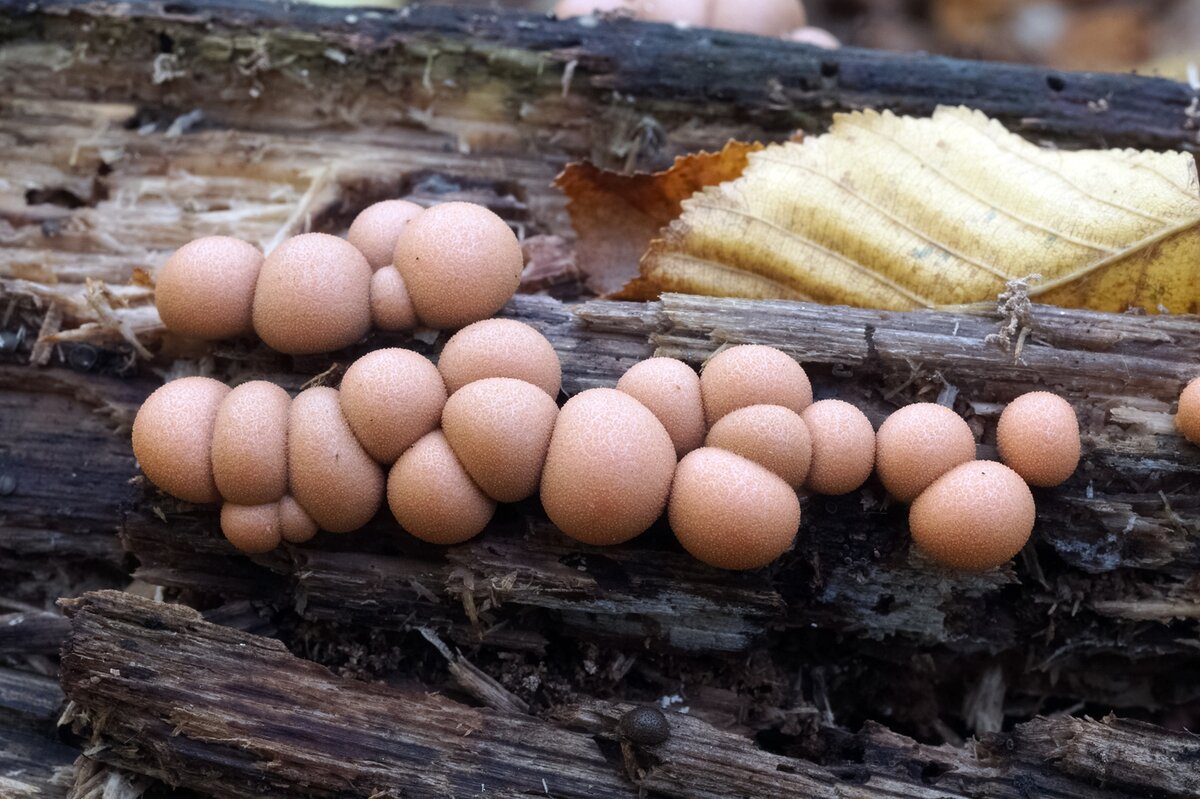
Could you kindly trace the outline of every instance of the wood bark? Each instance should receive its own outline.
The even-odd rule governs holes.
[[[47,616],[66,624],[66,620],[58,613],[0,616],[0,797],[15,799],[48,799],[66,796],[78,750],[57,740],[52,731],[63,707],[63,694],[52,665],[35,654],[45,648],[49,639],[55,639],[54,652],[64,642],[68,630],[56,625],[53,634]],[[31,653],[36,657],[22,663],[23,669],[5,666],[5,655],[26,655]],[[27,625],[31,630],[29,646],[23,646],[21,638],[10,634],[10,630]],[[38,667],[51,674],[38,673]]]
[[[47,611],[33,611],[0,616],[0,655],[49,655],[58,653],[64,641],[69,628],[66,622],[59,613]]]
[[[78,749],[57,742],[43,735],[19,728],[0,725],[0,796],[13,799],[49,799],[66,796],[72,780],[73,763],[78,755]]]
[[[64,602],[73,628],[63,659],[63,681],[74,704],[74,729],[91,737],[93,755],[104,763],[147,770],[169,783],[227,797],[255,797],[263,791],[319,797],[354,795],[429,797],[456,795],[588,797],[648,795],[684,799],[801,795],[824,799],[881,799],[885,797],[1074,797],[1193,796],[1200,787],[1200,744],[1194,736],[1130,722],[1040,718],[984,740],[975,750],[925,746],[872,725],[821,762],[764,753],[747,740],[684,714],[669,713],[671,736],[662,746],[646,747],[621,740],[617,724],[629,705],[592,701],[562,708],[550,719],[462,704],[441,696],[346,680],[289,653],[279,642],[204,622],[194,610],[103,591]],[[334,695],[338,712],[328,712]]]
[[[1011,689],[1043,691],[1066,674],[1071,695],[1106,704],[1187,701],[1199,689],[1188,668],[1195,663],[1197,538],[1200,504],[1189,488],[1200,458],[1173,430],[1169,407],[1200,346],[1200,329],[1188,318],[1119,316],[1031,306],[1033,333],[1019,355],[987,340],[1001,322],[983,311],[894,313],[668,295],[660,304],[591,302],[572,310],[549,298],[517,297],[505,313],[540,327],[561,353],[566,393],[612,383],[632,362],[658,352],[698,362],[724,343],[761,342],[781,347],[808,364],[819,395],[842,395],[865,408],[876,424],[896,405],[950,393],[973,424],[989,430],[1004,401],[1031,388],[1050,386],[1073,402],[1084,424],[1084,469],[1062,488],[1037,492],[1039,522],[1033,543],[1014,566],[978,577],[940,574],[909,548],[904,508],[887,503],[877,483],[849,498],[808,498],[801,537],[794,552],[765,574],[729,575],[699,565],[681,553],[661,527],[632,547],[598,551],[576,545],[554,532],[534,502],[506,509],[481,539],[445,551],[404,538],[386,511],[363,532],[257,558],[241,557],[219,537],[214,511],[182,505],[151,491],[124,517],[123,540],[139,561],[138,577],[155,584],[256,599],[290,596],[307,618],[395,630],[430,625],[464,644],[537,651],[545,647],[544,625],[585,640],[601,636],[625,645],[689,652],[748,652],[771,643],[782,630],[803,635],[853,635],[852,649],[880,657],[879,641],[898,651],[937,651],[992,658],[1018,652],[1039,666],[1026,673],[1008,667]],[[277,355],[217,355],[217,367],[233,375],[258,358],[294,387],[306,378],[285,371]],[[375,336],[366,346],[429,345],[396,336]],[[1113,684],[1104,676],[1110,667],[1124,671],[1129,681]],[[327,370],[327,360],[305,363],[313,373]],[[987,437],[978,454],[995,457]]]
[[[780,138],[797,128],[819,130],[838,111],[871,108],[926,115],[938,104],[973,106],[1021,131],[1075,145],[1193,148],[1197,141],[1192,88],[1172,81],[1128,75],[1087,74],[845,48],[835,51],[729,33],[616,20],[595,25],[534,15],[413,4],[403,9],[360,11],[259,2],[96,2],[92,0],[46,0],[10,5],[5,38],[47,41],[48,49],[26,51],[27,56],[56,56],[60,78],[27,68],[31,59],[9,60],[8,75],[21,94],[67,96],[74,98],[130,100],[188,111],[199,87],[189,85],[197,74],[224,90],[206,96],[205,113],[238,127],[311,129],[359,124],[375,129],[442,119],[435,127],[464,130],[517,150],[528,136],[556,151],[630,163],[682,147],[721,145],[724,136]],[[137,80],[127,84],[91,67],[97,62]],[[71,52],[86,41],[89,53]]]
[[[480,540],[443,551],[406,540],[385,512],[366,531],[252,559],[234,553],[219,536],[214,511],[170,501],[138,479],[127,437],[134,410],[165,373],[204,371],[226,380],[262,376],[293,390],[315,378],[336,384],[340,368],[367,349],[398,344],[435,355],[440,343],[380,335],[333,357],[282,358],[247,340],[196,352],[163,335],[143,277],[191,237],[220,232],[267,245],[302,229],[337,231],[365,204],[387,196],[484,201],[531,241],[555,242],[569,260],[569,221],[550,181],[564,162],[582,157],[625,169],[661,167],[676,153],[720,146],[729,136],[778,141],[797,127],[819,132],[835,111],[869,107],[924,114],[940,103],[973,105],[1028,135],[1068,146],[1195,147],[1194,91],[1181,83],[1131,76],[1088,75],[846,49],[832,53],[784,43],[611,20],[592,26],[521,15],[430,7],[354,12],[270,3],[52,2],[0,6],[0,408],[0,603],[43,627],[25,640],[0,632],[11,706],[43,708],[0,744],[0,780],[41,756],[40,786],[72,759],[49,730],[48,692],[30,706],[28,658],[46,658],[63,623],[28,614],[57,596],[125,582],[127,570],[213,610],[213,620],[258,632],[250,638],[171,615],[176,646],[141,653],[165,694],[135,694],[140,672],[108,673],[133,655],[112,633],[148,644],[139,602],[109,597],[77,604],[69,694],[91,709],[78,722],[101,746],[105,763],[219,792],[307,785],[342,747],[304,740],[291,771],[270,772],[268,729],[232,743],[201,726],[172,738],[180,698],[195,699],[199,659],[266,670],[291,688],[300,677],[357,697],[384,695],[292,659],[267,635],[352,673],[447,687],[484,705],[495,735],[527,732],[548,757],[577,757],[583,774],[620,796],[627,766],[639,784],[661,795],[706,796],[782,790],[837,796],[1189,796],[1189,750],[1163,729],[1066,717],[1031,721],[967,751],[928,746],[864,720],[876,719],[926,740],[954,740],[1058,708],[1159,713],[1197,700],[1199,456],[1171,431],[1170,407],[1200,348],[1196,319],[1101,315],[1032,306],[1032,330],[1019,352],[988,341],[1001,322],[987,309],[905,314],[669,296],[660,303],[564,305],[546,297],[518,297],[504,313],[540,327],[560,351],[567,393],[613,382],[632,362],[659,352],[697,363],[724,343],[764,342],[790,351],[811,369],[819,394],[853,399],[875,420],[914,398],[951,400],[979,431],[990,430],[1004,400],[1046,385],[1070,398],[1084,423],[1084,469],[1063,488],[1038,492],[1039,529],[1014,566],[980,577],[945,576],[910,552],[903,513],[875,484],[846,499],[808,498],[797,549],[772,569],[746,576],[713,572],[684,557],[662,525],[631,546],[603,551],[576,546],[553,531],[535,502],[505,509]],[[620,707],[595,697],[655,698],[681,692],[691,715],[675,717],[682,754],[623,753],[611,730]],[[369,739],[394,758],[378,784],[435,786],[476,774],[458,750],[460,771],[429,772],[427,755],[461,743],[453,734],[422,750]],[[224,680],[201,698],[229,719],[264,703]],[[406,693],[392,709],[479,714],[478,709]],[[328,701],[308,692],[298,713],[253,719],[297,730]],[[358,758],[337,791],[369,794],[378,774]],[[501,747],[489,762],[508,775],[531,754]],[[426,742],[403,714],[388,719],[388,735]],[[416,640],[440,665],[393,661]],[[217,649],[248,641],[254,658]],[[353,717],[324,729],[342,736]],[[95,780],[86,760],[75,776]]]

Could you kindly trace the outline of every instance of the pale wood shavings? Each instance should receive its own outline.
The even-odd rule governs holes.
[[[30,359],[32,364],[38,366],[44,366],[49,362],[53,352],[53,336],[59,332],[63,317],[61,306],[57,304],[52,304],[48,307],[39,329],[38,337],[34,344]]]
[[[75,762],[73,780],[65,799],[139,799],[154,782],[149,778],[108,766],[85,755],[81,755]]]

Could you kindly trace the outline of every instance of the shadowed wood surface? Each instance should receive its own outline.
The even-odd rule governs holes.
[[[664,744],[648,747],[624,741],[616,730],[627,705],[591,701],[561,708],[550,719],[468,705],[437,695],[346,680],[289,653],[280,642],[205,622],[191,608],[156,603],[116,592],[100,592],[64,602],[73,627],[63,658],[63,681],[73,701],[72,728],[90,738],[92,756],[106,764],[144,769],[169,783],[228,797],[258,796],[267,785],[273,792],[321,797],[354,795],[430,797],[468,795],[589,797],[650,795],[683,799],[801,795],[825,799],[993,797],[1072,797],[1193,796],[1200,787],[1200,773],[1192,767],[1200,754],[1197,737],[1128,722],[1040,717],[1002,735],[986,736],[974,750],[924,746],[872,724],[828,753],[824,762],[764,753],[747,740],[685,714],[669,712],[670,737]],[[338,712],[327,712],[334,695]]]
[[[1032,306],[1032,332],[1019,356],[987,340],[1001,321],[984,310],[903,314],[669,295],[656,304],[593,302],[571,307],[545,297],[517,297],[504,312],[546,332],[563,359],[565,392],[613,383],[628,365],[657,351],[697,363],[724,343],[759,342],[781,346],[809,365],[818,396],[841,396],[862,405],[877,424],[894,405],[953,393],[957,407],[981,433],[980,455],[993,456],[994,420],[1004,401],[1029,388],[1051,386],[1073,402],[1083,423],[1085,469],[1063,487],[1038,492],[1039,522],[1033,542],[1013,565],[982,576],[952,576],[932,568],[909,548],[903,509],[888,504],[874,482],[849,498],[809,498],[797,548],[773,568],[746,575],[721,573],[693,562],[660,527],[630,546],[606,551],[577,545],[554,532],[534,502],[505,509],[479,540],[444,550],[407,539],[385,512],[366,529],[350,536],[321,536],[312,544],[250,559],[235,552],[219,537],[214,510],[184,505],[146,488],[133,490],[122,533],[143,580],[185,591],[293,605],[308,622],[391,631],[434,629],[468,651],[539,657],[593,640],[630,655],[649,645],[651,663],[671,652],[696,665],[722,652],[776,660],[774,679],[820,674],[839,718],[860,718],[889,692],[884,687],[855,696],[855,685],[898,678],[923,701],[893,713],[905,724],[927,725],[949,697],[999,690],[990,710],[960,712],[983,730],[1032,712],[1052,698],[1106,707],[1169,707],[1195,700],[1197,520],[1200,506],[1190,490],[1200,455],[1172,432],[1169,403],[1193,368],[1200,331],[1193,318],[1109,315]],[[435,352],[439,344],[375,335],[351,353],[296,362],[251,345],[214,351],[211,367],[220,378],[261,372],[292,388],[369,348],[399,344]],[[59,368],[36,373],[62,393],[77,384],[80,402],[124,409],[109,420],[112,430],[127,429],[136,394],[152,389],[153,379],[104,380]],[[731,707],[722,695],[743,678],[722,677],[695,701],[697,714],[749,731],[777,730],[816,711],[772,713],[742,698]],[[113,455],[93,464],[110,481],[95,490],[126,490],[133,473],[123,433],[113,433]],[[58,513],[70,520],[96,499],[79,492],[28,523],[53,529]],[[526,704],[540,694],[510,679],[505,688]],[[33,391],[24,413],[37,414]]]
[[[955,391],[957,407],[981,433],[980,456],[994,457],[994,421],[1004,401],[1031,388],[1050,387],[1072,400],[1083,422],[1085,468],[1063,487],[1038,492],[1039,522],[1034,541],[1015,565],[981,576],[950,575],[933,569],[909,548],[903,507],[888,503],[876,482],[847,498],[809,497],[797,549],[772,568],[752,575],[726,575],[691,561],[660,527],[632,546],[608,550],[584,548],[554,532],[534,501],[506,509],[479,540],[444,550],[407,539],[385,512],[363,532],[257,558],[239,556],[218,536],[214,511],[182,505],[151,490],[124,520],[124,542],[140,561],[138,576],[152,583],[264,599],[289,590],[303,613],[313,618],[406,630],[415,617],[450,631],[458,641],[487,640],[491,626],[506,632],[525,610],[549,614],[566,630],[688,651],[747,651],[769,639],[768,630],[783,628],[852,633],[868,641],[897,636],[915,646],[938,646],[964,653],[1024,650],[1045,668],[1067,669],[1086,684],[1098,656],[1143,664],[1160,673],[1168,695],[1196,690],[1177,665],[1193,661],[1197,595],[1192,576],[1200,557],[1196,535],[1200,504],[1189,490],[1200,454],[1173,432],[1169,403],[1191,368],[1200,333],[1192,318],[1116,316],[1033,306],[1034,334],[1015,361],[1012,353],[985,340],[999,322],[983,312],[892,314],[791,303],[760,303],[669,295],[659,304],[592,302],[572,309],[548,298],[517,297],[505,312],[543,329],[563,358],[565,393],[613,383],[629,364],[652,354],[673,354],[697,363],[723,343],[757,341],[782,347],[810,366],[818,396],[840,396],[863,406],[876,424],[896,405]],[[258,349],[231,357],[218,350],[213,363],[218,375],[256,368],[294,389],[306,379],[278,356]],[[375,336],[365,348],[398,344],[431,347],[400,336]],[[305,361],[306,372],[323,372],[332,361]],[[1113,700],[1112,692],[1097,688],[1096,701]],[[333,359],[344,366],[355,354]]]
[[[52,0],[10,5],[5,37],[27,39],[25,49],[11,52],[6,71],[23,95],[46,92],[40,81],[51,80],[54,95],[70,80],[73,99],[129,99],[190,111],[198,76],[226,90],[205,98],[206,115],[233,127],[319,129],[354,124],[373,129],[416,124],[465,133],[464,139],[517,150],[531,138],[551,151],[632,163],[680,147],[720,145],[726,136],[779,138],[799,127],[814,131],[839,110],[888,107],[901,113],[928,114],[937,104],[968,105],[1033,136],[1043,135],[1073,145],[1191,149],[1196,143],[1196,121],[1189,109],[1195,94],[1186,84],[1139,76],[1080,73],[846,48],[836,51],[724,32],[619,21],[556,20],[544,16],[414,4],[399,10],[353,10],[256,2],[174,3]],[[98,63],[140,79],[123,85],[93,68]],[[27,66],[49,60],[63,75],[57,80]]]
[[[295,391],[314,378],[334,385],[353,357],[380,346],[404,345],[435,356],[442,342],[381,334],[333,356],[284,358],[247,339],[200,349],[162,334],[148,277],[175,247],[200,234],[238,235],[265,247],[304,229],[340,232],[359,209],[381,197],[483,202],[563,263],[527,285],[574,299],[569,224],[550,180],[566,161],[585,156],[612,168],[656,168],[680,152],[821,129],[834,111],[870,107],[925,114],[939,103],[968,103],[1031,137],[1069,146],[1194,147],[1193,91],[1181,83],[1130,76],[1089,75],[856,50],[820,51],[781,42],[617,21],[594,25],[437,6],[373,12],[266,4],[63,2],[2,5],[0,13],[0,449],[0,611],[7,613],[0,625],[0,718],[19,725],[0,745],[0,787],[17,772],[50,795],[103,780],[114,765],[225,796],[313,784],[362,796],[385,784],[434,791],[492,762],[513,792],[547,793],[531,774],[573,774],[581,780],[550,795],[631,794],[635,782],[657,797],[793,792],[824,796],[1118,797],[1195,795],[1193,739],[1133,721],[1091,721],[1110,710],[1187,726],[1199,699],[1199,451],[1174,434],[1170,414],[1182,383],[1199,372],[1200,325],[1195,318],[1097,314],[1033,306],[1020,353],[988,341],[1003,322],[987,308],[903,314],[666,295],[660,303],[564,303],[519,295],[504,312],[542,328],[561,355],[566,394],[614,382],[629,365],[656,352],[698,364],[723,343],[760,342],[785,348],[808,366],[818,393],[859,403],[874,422],[914,399],[951,402],[978,433],[981,457],[994,457],[994,424],[1005,400],[1045,386],[1068,397],[1081,417],[1085,464],[1065,487],[1036,492],[1040,520],[1032,543],[1010,567],[972,578],[939,573],[910,550],[904,514],[874,481],[849,498],[807,497],[797,548],[769,570],[731,576],[690,560],[662,524],[631,545],[607,551],[579,546],[554,532],[535,501],[504,509],[476,542],[444,550],[415,543],[384,513],[364,530],[249,559],[221,539],[214,511],[166,499],[139,479],[127,435],[137,404],[167,376],[202,372],[230,381],[264,377]],[[492,760],[466,762],[476,734],[430,736],[404,714],[364,722],[371,737],[356,753],[317,737],[287,742],[288,767],[270,768],[274,728],[217,736],[185,703],[283,714],[255,718],[300,732],[322,711],[331,737],[362,718],[328,713],[346,693],[394,708],[487,718],[493,735],[529,734],[543,759],[499,745]],[[60,698],[49,689],[66,622],[45,614],[55,597],[126,584],[129,572],[206,611],[219,628],[158,604],[175,635],[157,635],[143,601],[106,595],[76,605],[67,695],[87,706],[75,725],[101,748],[78,764],[53,730]],[[623,751],[612,730],[625,700],[673,706],[676,735],[661,752]],[[328,693],[309,694],[291,714],[245,686],[256,667],[294,685],[313,679]],[[210,687],[192,669],[211,661],[242,670]],[[428,746],[445,746],[462,769],[431,770]],[[320,762],[351,781],[338,784],[304,765]]]

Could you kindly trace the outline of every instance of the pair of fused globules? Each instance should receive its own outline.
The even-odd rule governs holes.
[[[516,293],[523,267],[523,254],[516,236],[502,219],[483,206],[456,201],[425,209],[400,199],[368,206],[352,223],[347,240],[323,233],[307,233],[287,239],[265,257],[253,244],[223,235],[198,238],[176,251],[156,275],[156,305],[166,329],[185,337],[220,340],[256,333],[269,347],[289,355],[333,352],[361,340],[371,328],[394,331],[418,328],[455,329],[492,316]]]

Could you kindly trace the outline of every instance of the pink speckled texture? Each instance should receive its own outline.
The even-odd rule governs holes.
[[[629,9],[631,5],[630,0],[559,0],[554,7],[553,12],[559,19],[563,19],[600,13]]]
[[[533,495],[538,489],[550,439],[558,412],[557,404],[543,391],[530,383],[509,378],[489,378],[468,384],[449,397],[442,414],[442,429],[452,449],[471,477],[490,498],[502,502],[515,502]]]
[[[812,492],[829,495],[842,495],[858,489],[869,477],[874,467],[876,445],[873,427],[861,410],[841,400],[827,399],[812,404],[801,415],[808,428],[812,446],[812,457],[806,484]]]
[[[280,530],[282,539],[290,543],[303,543],[314,537],[318,530],[317,525],[292,496],[288,495],[282,498],[279,503]]]
[[[1056,486],[1068,479],[1075,471],[1080,460],[1081,446],[1078,421],[1074,409],[1065,399],[1048,392],[1032,392],[1017,397],[1003,411],[997,426],[997,445],[1001,460],[1032,485],[1042,487]]]
[[[277,502],[247,506],[227,502],[222,507],[220,514],[221,529],[228,541],[237,549],[248,554],[258,554],[270,551],[277,547],[281,540],[281,531],[279,506]]]
[[[390,471],[387,486],[389,507],[396,519],[407,532],[427,542],[446,545],[457,544],[472,538],[484,529],[495,511],[495,502],[488,498],[472,480],[456,457],[442,431],[436,430],[423,437],[402,455]]]
[[[348,241],[362,253],[374,271],[393,264],[396,242],[403,228],[424,209],[420,206],[404,200],[393,199],[375,203],[361,211],[352,222],[347,234]]]
[[[263,260],[262,253],[254,246],[244,241],[226,236],[212,236],[196,239],[177,250],[155,274],[155,303],[164,324],[171,331],[183,336],[215,340],[250,334],[253,330],[251,312],[256,286]]]
[[[560,388],[562,372],[558,355],[548,340],[537,330],[528,324],[508,319],[487,319],[468,325],[453,335],[445,344],[438,360],[438,368],[451,394],[471,382],[490,377],[508,377],[526,381],[540,387],[553,399],[557,398]]]
[[[1194,444],[1200,445],[1200,376],[1190,382],[1181,393],[1176,420],[1176,426],[1185,437]]]
[[[320,528],[337,533],[353,531],[365,525],[376,513],[382,501],[384,486],[383,472],[356,440],[341,412],[337,390],[326,387],[315,387],[303,391],[293,400],[289,419],[288,454],[291,494]]]
[[[709,428],[726,414],[741,407],[764,404],[780,405],[800,414],[813,400],[811,384],[803,368],[792,357],[777,349],[760,345],[739,345],[727,349],[712,357],[702,369],[700,378],[706,419]]]
[[[673,531],[683,547],[697,559],[719,568],[741,570],[761,567],[773,561],[790,548],[799,528],[801,511],[795,491],[773,472],[741,456],[719,449],[704,447],[689,454],[679,463],[671,491],[669,519]]]
[[[364,256],[348,241],[322,233],[307,233],[286,240],[267,256],[259,274],[253,305],[253,328],[267,345],[283,353],[294,354],[322,353],[340,349],[360,340],[368,331],[371,323],[369,298],[372,271]]]
[[[698,27],[706,25],[713,0],[561,0],[554,7],[554,14],[561,19],[604,13],[623,11],[640,20],[670,23],[682,23]]]
[[[438,425],[448,395],[438,370],[429,360],[414,352],[398,348],[375,350],[358,359],[350,366],[342,380],[339,394],[342,411],[358,441],[374,459],[385,465],[390,465],[410,446]]]
[[[616,388],[640,401],[662,422],[671,438],[678,458],[703,445],[706,429],[699,376],[689,365],[677,359],[658,357],[641,361],[633,366],[619,379]]]
[[[911,502],[936,479],[955,467],[975,459],[976,443],[969,425],[951,409],[934,403],[916,403],[898,409],[885,420],[876,434],[876,472],[891,495],[902,502]]]
[[[708,433],[704,446],[718,448],[740,455],[761,465],[780,477],[793,488],[803,484],[808,474],[812,456],[811,438],[806,424],[800,416],[790,409],[775,405],[755,405],[733,411],[720,419]]]
[[[708,26],[711,0],[633,0],[626,5],[632,6],[637,17],[644,20],[671,23],[683,23],[694,26]]]
[[[230,390],[221,382],[205,377],[186,377],[169,382],[152,393],[142,405],[135,418],[132,431],[132,445],[135,456],[148,479],[162,490],[185,501],[197,503],[212,503],[220,500],[212,469],[212,437],[219,406]]]
[[[398,331],[409,330],[417,326],[418,320],[403,279],[393,266],[387,266],[375,272],[370,282],[370,308],[372,323],[375,328],[386,331]]]
[[[219,491],[226,502],[249,506],[278,502],[287,491],[287,429],[291,400],[285,389],[265,381],[251,381],[235,387],[224,399],[219,407],[213,433],[212,448],[213,474]]]
[[[644,532],[664,511],[676,463],[674,446],[664,426],[644,405],[616,389],[600,388],[584,391],[569,400],[559,412],[543,471],[541,487],[541,502],[551,520],[568,536],[585,543],[601,545],[621,544]]]
[[[973,461],[954,468],[937,480],[917,498],[910,508],[909,523],[913,540],[923,553],[944,566],[965,571],[983,571],[1004,564],[1020,551],[1030,537],[1036,514],[1034,500],[1028,486],[1017,473],[1000,463],[989,461]]]
[[[490,317],[502,308],[517,290],[524,264],[522,251],[515,235],[501,218],[483,206],[452,201],[429,208],[409,222],[400,234],[395,251],[395,265],[404,279],[418,316],[425,325],[437,329],[453,329]]]

